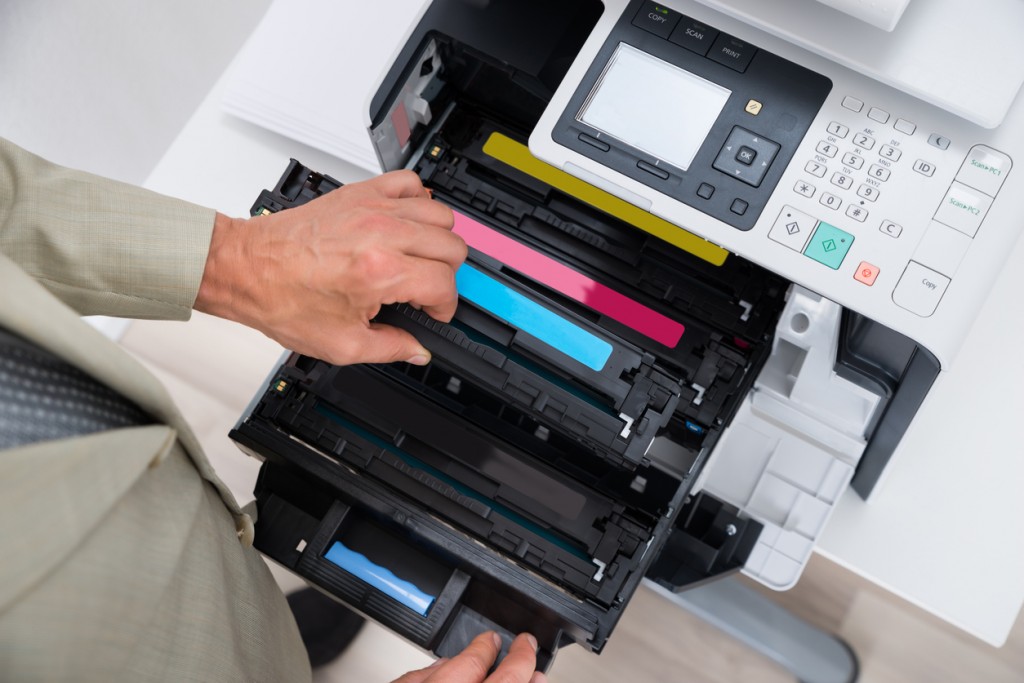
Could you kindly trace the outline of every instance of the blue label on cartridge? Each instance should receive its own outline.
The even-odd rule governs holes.
[[[363,555],[352,551],[340,542],[335,542],[326,554],[325,558],[361,580],[386,594],[419,614],[426,616],[435,598],[425,593],[409,582],[395,576],[390,570],[375,564]]]
[[[546,308],[468,264],[463,264],[456,273],[456,281],[459,294],[467,300],[481,307],[504,321],[533,336],[595,371],[602,371],[614,348],[611,344]]]

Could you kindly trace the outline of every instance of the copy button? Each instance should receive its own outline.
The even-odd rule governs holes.
[[[896,304],[922,317],[927,317],[933,314],[951,280],[947,277],[916,262],[910,261],[891,297]]]
[[[651,2],[645,2],[638,11],[632,23],[636,26],[652,33],[667,40],[673,29],[679,21],[681,15],[658,4]]]

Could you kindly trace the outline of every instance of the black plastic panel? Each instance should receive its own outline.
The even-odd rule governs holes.
[[[639,0],[631,3],[601,49],[553,130],[552,138],[560,144],[739,229],[748,230],[753,227],[832,87],[831,81],[824,76],[667,9],[648,12],[649,1]],[[685,171],[648,152],[638,150],[576,119],[619,44],[629,45],[731,91],[729,99],[690,165]],[[779,147],[755,182],[742,164],[723,164],[726,142],[738,129]],[[651,13],[666,19],[657,26],[672,27],[671,38],[661,36],[666,31],[633,19]],[[694,34],[709,38],[713,34],[717,36],[706,57],[692,40]],[[638,166],[641,162],[659,168],[666,177],[655,175]],[[584,134],[609,147],[606,152],[580,138]],[[702,184],[716,189],[708,199],[697,193]],[[747,205],[743,213],[736,212],[736,199]],[[767,158],[768,145],[755,164]],[[664,127],[675,125],[667,115]],[[732,158],[739,149],[728,153]]]

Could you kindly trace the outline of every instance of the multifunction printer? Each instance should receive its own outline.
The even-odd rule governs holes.
[[[542,668],[565,646],[575,642],[599,653],[642,579],[679,591],[739,571],[779,590],[795,584],[835,504],[848,487],[868,498],[922,403],[955,354],[1017,233],[1010,197],[1024,189],[1011,168],[1022,141],[997,125],[1014,100],[980,94],[975,122],[923,91],[909,94],[894,86],[915,74],[865,75],[758,15],[760,3],[649,2],[645,0],[433,0],[414,23],[366,108],[369,132],[383,170],[412,169],[437,201],[450,205],[470,255],[456,276],[461,301],[454,319],[445,324],[408,305],[386,306],[375,320],[411,331],[433,354],[430,365],[338,365],[287,353],[230,435],[263,463],[257,487],[256,548],[320,589],[439,656],[451,656],[482,630],[495,629],[507,643],[521,630],[538,636]],[[293,159],[275,188],[258,195],[253,214],[283,211],[338,188],[341,183]],[[890,28],[914,19],[915,5],[902,2],[896,15],[873,19]],[[864,23],[866,35],[896,36]]]

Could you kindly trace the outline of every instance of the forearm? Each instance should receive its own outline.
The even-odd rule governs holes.
[[[187,319],[198,292],[208,252],[215,215],[214,211],[132,186],[56,166],[0,138],[0,250],[80,314],[105,314],[125,317]]]
[[[243,285],[251,282],[253,277],[246,248],[249,243],[240,232],[245,230],[245,222],[217,213],[215,220],[203,275],[194,304],[195,310],[240,322],[246,322],[244,311],[254,304],[250,293]]]

